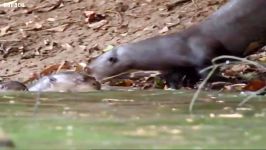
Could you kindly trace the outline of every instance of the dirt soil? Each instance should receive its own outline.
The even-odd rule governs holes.
[[[179,0],[185,2],[180,4],[176,3],[178,0],[56,0],[52,1],[44,0],[19,0],[18,2],[24,4],[26,7],[18,8],[0,8],[0,41],[3,46],[0,55],[0,77],[4,79],[9,79],[23,81],[29,78],[33,73],[40,72],[48,66],[55,64],[59,64],[63,61],[78,62],[85,62],[90,58],[98,54],[109,45],[115,46],[124,43],[140,40],[161,34],[165,34],[182,30],[202,20],[214,11],[218,9],[224,2],[224,0],[203,0],[199,1],[185,0]],[[91,21],[83,14],[88,11],[93,11],[101,17],[104,17],[104,21],[96,19],[96,23],[94,23],[95,19]]]

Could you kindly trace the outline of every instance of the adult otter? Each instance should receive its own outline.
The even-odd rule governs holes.
[[[94,60],[87,66],[90,73],[99,80],[109,76],[115,75],[131,69],[144,70],[178,71],[184,69],[199,69],[204,67],[209,64],[211,59],[220,55],[227,55],[244,56],[247,51],[258,49],[265,45],[266,31],[266,0],[231,0],[203,22],[197,25],[191,27],[183,31],[163,36],[158,36],[134,43],[125,44],[105,53]]]

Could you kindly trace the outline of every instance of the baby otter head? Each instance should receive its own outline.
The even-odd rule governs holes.
[[[93,76],[98,80],[101,80],[105,78],[106,77],[108,77],[119,74],[128,70],[132,68],[131,67],[132,62],[128,53],[128,51],[130,50],[123,46],[115,48],[99,56],[93,60],[88,64],[86,68],[87,72],[91,74]]]
[[[0,83],[0,92],[3,91],[28,91],[27,87],[23,83],[16,81],[7,81]]]

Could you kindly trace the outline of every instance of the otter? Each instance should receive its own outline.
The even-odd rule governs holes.
[[[0,91],[3,91],[1,92],[6,91],[28,91],[28,90],[27,86],[22,83],[18,81],[5,81],[1,83],[0,84]]]
[[[7,91],[28,91],[28,90],[27,86],[22,83],[18,81],[5,81],[1,83],[0,84],[0,92]]]
[[[116,47],[93,60],[87,65],[87,71],[98,80],[130,70],[157,70],[165,72],[178,72],[184,70],[190,70],[190,72],[197,72],[198,70],[208,66],[213,58],[222,55],[230,55],[243,57],[247,55],[247,53],[258,49],[262,47],[266,44],[266,0],[231,0],[223,6],[205,20],[198,24],[190,27],[182,31],[166,35],[153,37],[148,39],[132,43],[124,44],[120,46]]]
[[[30,86],[29,86],[28,90],[34,92],[38,91],[45,92],[81,92],[96,91],[101,89],[101,84],[97,81],[96,81],[94,77],[89,76],[85,74],[72,71],[64,71],[66,72],[61,72],[47,76],[45,76],[40,79],[35,83]]]

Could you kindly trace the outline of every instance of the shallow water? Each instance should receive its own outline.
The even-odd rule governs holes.
[[[193,114],[189,114],[188,109],[189,104],[194,91],[157,91],[113,91],[82,93],[41,93],[40,104],[36,112],[34,114],[34,107],[37,95],[36,93],[23,93],[17,92],[0,94],[0,127],[9,135],[16,145],[16,149],[78,149],[101,148],[192,148],[196,149],[205,148],[266,148],[266,122],[265,118],[266,106],[266,96],[253,99],[242,107],[238,108],[237,104],[246,97],[235,93],[208,93],[202,94],[196,103]]]

